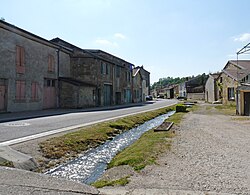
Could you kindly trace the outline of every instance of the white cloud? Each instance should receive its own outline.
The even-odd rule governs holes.
[[[94,41],[96,42],[95,43],[100,45],[112,47],[118,47],[118,44],[116,42],[112,42],[108,40],[104,39],[98,39]]]
[[[250,33],[245,33],[243,34],[242,34],[238,36],[234,37],[234,41],[239,42],[246,42],[250,41]]]
[[[126,39],[126,36],[121,33],[115,33],[114,36],[116,38],[122,39]]]

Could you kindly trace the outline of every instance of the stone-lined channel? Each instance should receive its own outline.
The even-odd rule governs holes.
[[[149,130],[158,126],[163,123],[165,119],[174,114],[175,111],[171,111],[166,114],[162,115],[150,120],[139,126],[135,128],[129,130],[115,137],[111,140],[106,142],[102,145],[101,145],[96,148],[92,149],[85,153],[81,156],[65,164],[59,166],[46,172],[46,174],[58,177],[61,177],[80,182],[88,184],[95,182],[100,176],[104,173],[108,163],[114,158],[117,153],[127,147],[133,143],[144,133]]]

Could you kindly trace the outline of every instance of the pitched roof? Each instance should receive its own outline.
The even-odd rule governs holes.
[[[222,72],[226,74],[235,80],[240,80],[250,73],[250,60],[229,60],[226,65],[222,71]],[[231,70],[233,69],[227,69],[227,68],[229,65],[230,64],[234,65],[237,69]]]
[[[215,79],[217,79],[219,77],[220,73],[214,73],[209,75],[211,76]]]
[[[104,51],[97,49],[83,49],[68,42],[62,39],[57,37],[57,38],[52,39],[51,42],[56,43],[54,44],[61,45],[63,47],[72,49],[76,49],[84,52],[94,57],[95,58],[108,62],[112,64],[115,64],[121,66],[123,65],[115,63],[112,61],[111,60],[99,55],[101,53],[103,53],[107,55],[112,56],[112,57],[120,60],[124,63],[127,63],[131,65],[131,66],[135,66],[133,64],[122,59],[118,57]]]
[[[32,33],[18,27],[14,25],[9,23],[2,20],[0,20],[0,28],[4,29],[10,32],[14,33],[31,40],[34,41],[35,41],[48,46],[51,47],[59,49],[60,47],[52,42],[46,39]],[[64,48],[64,51],[71,52],[71,50]]]

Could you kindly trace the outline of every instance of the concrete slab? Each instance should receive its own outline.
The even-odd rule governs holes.
[[[12,168],[0,167],[0,194],[4,194],[32,195],[40,194],[53,195],[68,195],[85,194],[94,195],[99,194],[99,191],[93,187],[84,184],[78,183],[64,179],[52,177],[47,175],[40,174],[28,171]]]
[[[8,161],[12,163],[13,163],[14,167],[17,168],[27,170],[33,170],[37,168],[37,164],[32,157],[14,150],[8,146],[0,146],[0,163],[3,162]]]
[[[189,190],[178,190],[164,189],[152,188],[154,189],[144,188],[132,189],[128,189],[125,187],[120,187],[114,188],[107,187],[99,189],[100,193],[100,195],[234,195],[232,194],[223,193],[211,192],[191,191]]]

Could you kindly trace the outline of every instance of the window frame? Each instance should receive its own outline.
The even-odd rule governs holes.
[[[235,97],[234,90],[235,92],[234,87],[228,87],[227,91],[228,93],[228,100],[231,101],[235,101]]]

